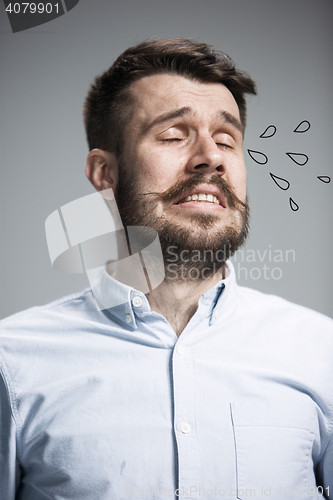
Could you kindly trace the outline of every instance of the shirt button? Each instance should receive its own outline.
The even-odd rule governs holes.
[[[134,306],[136,307],[140,307],[141,306],[143,302],[141,297],[140,296],[136,296],[135,298],[134,296],[133,302],[132,300]]]
[[[130,314],[126,314],[126,322],[129,323],[132,321],[131,315]]]
[[[182,422],[181,426],[180,427],[182,433],[186,434],[190,432],[190,425],[186,422]]]
[[[214,313],[214,317],[217,318],[218,317],[218,313],[216,310]]]
[[[184,347],[181,345],[179,345],[178,344],[177,349],[178,354],[182,356],[184,353]]]

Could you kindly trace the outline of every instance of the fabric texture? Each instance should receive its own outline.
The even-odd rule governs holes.
[[[35,307],[1,321],[0,350],[0,500],[116,500],[126,498],[166,498],[186,500],[209,498],[329,498],[333,496],[333,322],[330,318],[272,295],[237,286],[233,265],[228,263],[228,276],[200,298],[196,312],[179,338],[164,317],[150,310],[149,302],[143,294],[114,280],[104,271],[99,278],[99,286],[109,301],[123,299],[124,304],[98,311],[90,288],[42,307]]]

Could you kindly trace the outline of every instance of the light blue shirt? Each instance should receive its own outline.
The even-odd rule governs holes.
[[[124,305],[98,312],[90,288],[42,307],[35,307],[1,321],[0,354],[1,387],[0,392],[0,500],[7,500],[117,500],[129,498],[180,499],[233,498],[306,499],[333,498],[333,321],[325,316],[277,297],[237,286],[233,268],[230,263],[228,276],[200,298],[197,310],[179,338],[170,325],[160,314],[151,311],[145,295],[114,280],[104,272],[100,277],[100,288],[109,300],[124,298]]]

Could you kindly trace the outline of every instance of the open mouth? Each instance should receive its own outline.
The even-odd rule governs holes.
[[[226,199],[224,194],[217,186],[206,184],[202,184],[194,188],[190,189],[183,193],[179,198],[175,200],[173,206],[176,206],[184,208],[207,208],[217,210],[226,209],[227,207]]]
[[[186,198],[177,203],[178,205],[187,202],[193,201],[209,203],[214,203],[218,205],[221,205],[217,196],[210,194],[200,193],[196,193],[186,197]]]

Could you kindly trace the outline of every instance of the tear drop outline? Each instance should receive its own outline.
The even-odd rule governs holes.
[[[299,207],[297,203],[290,197],[289,200],[289,202],[291,210],[296,211],[300,208]]]
[[[309,130],[311,126],[309,121],[305,120],[304,120],[302,121],[301,121],[293,131],[293,132],[298,133],[304,133],[308,131]],[[303,124],[307,124],[305,129],[303,130],[298,130],[301,129]]]
[[[327,176],[317,176],[318,179],[322,182],[327,184],[331,182],[331,177]]]
[[[247,149],[247,151],[250,157],[257,163],[261,165],[265,165],[268,161],[268,158],[264,153],[254,150]],[[252,153],[256,153],[258,155],[262,156],[264,159],[264,161],[258,161],[254,156]]]
[[[308,161],[309,160],[308,156],[302,153],[294,153],[288,152],[285,154],[293,160],[296,164],[300,166],[304,166]],[[303,163],[300,162],[295,159],[294,156],[301,156],[306,159],[303,162]]]
[[[281,178],[277,176],[270,172],[270,175],[272,179],[279,188],[283,190],[288,190],[290,186],[290,182],[287,180],[283,178]],[[278,180],[285,182],[287,185],[287,187],[282,187],[276,179],[280,179]]]
[[[265,130],[259,137],[262,138],[270,138],[274,136],[277,130],[275,125],[269,125]],[[266,135],[269,130],[269,129],[273,128],[273,132],[268,135]]]

